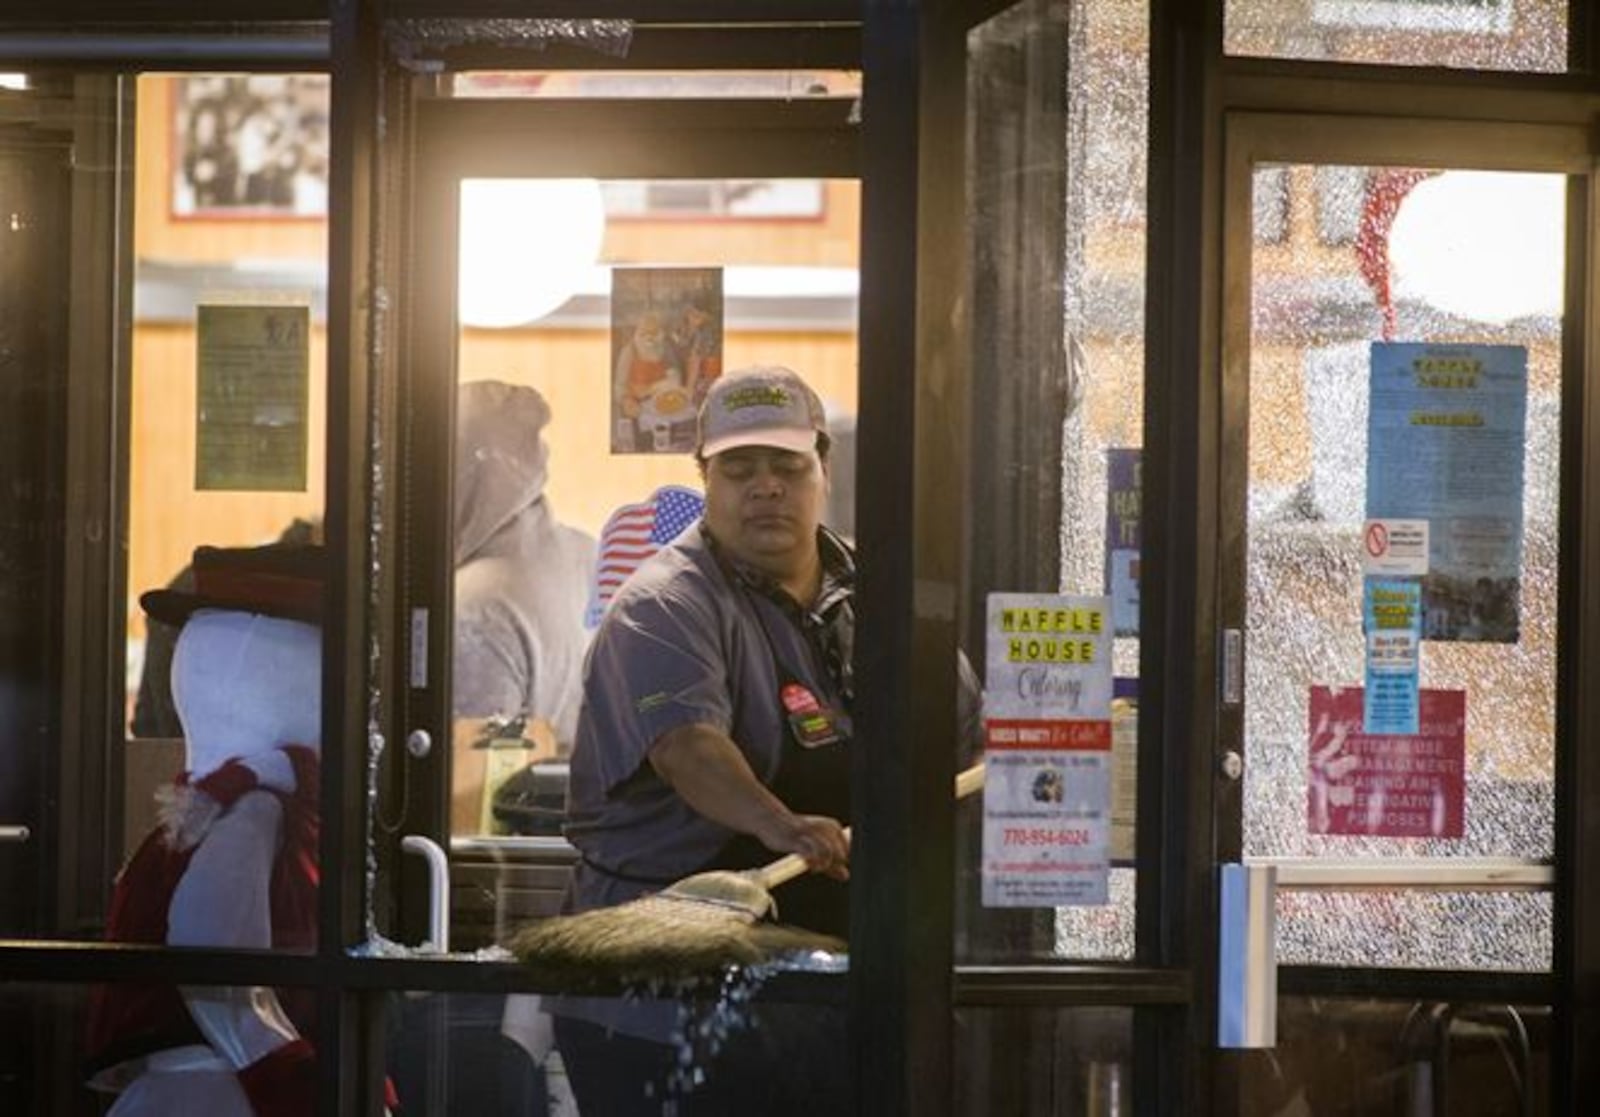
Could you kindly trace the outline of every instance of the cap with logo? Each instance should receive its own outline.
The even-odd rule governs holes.
[[[802,453],[816,448],[818,435],[827,433],[826,416],[819,396],[792,370],[779,366],[765,366],[732,371],[714,381],[699,412],[697,445],[700,456],[706,458],[743,446],[766,446]]]

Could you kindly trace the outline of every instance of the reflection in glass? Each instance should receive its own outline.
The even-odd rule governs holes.
[[[963,1117],[983,1117],[990,1114],[1081,1114],[1087,1117],[1120,1117],[1134,1113],[1133,1012],[1123,1008],[1081,1008],[1050,1010],[1024,1010],[963,1008],[956,1011],[956,1092],[952,1112]]]
[[[649,997],[552,999],[556,1017],[535,1018],[526,1010],[537,998],[408,993],[389,1000],[387,1067],[403,1112],[568,1117],[582,1110],[583,1114],[669,1114],[682,1104],[688,1112],[789,1115],[850,1113],[847,1030],[844,1005],[778,1003],[758,995],[756,987],[742,987],[679,1002]],[[606,1045],[597,1062],[590,1048],[603,1037]]]
[[[1545,1115],[1550,1113],[1551,1014],[1547,1006],[1286,997],[1279,1000],[1277,1045],[1271,1050],[1225,1052],[1223,1073],[1238,1073],[1239,1113],[1263,1116],[1283,1114],[1469,1113]]]
[[[108,1005],[151,1002],[152,987],[132,983],[89,987],[69,984],[35,985],[11,983],[0,995],[0,1111],[17,1115],[162,1114],[246,1115],[269,1110],[252,1108],[252,1096],[259,1104],[264,1096],[262,1072],[285,1071],[276,1081],[282,1101],[300,1107],[289,1111],[312,1113],[314,1030],[305,1031],[307,1044],[279,1056],[275,1064],[239,1064],[254,1047],[254,1041],[237,1035],[238,1044],[226,1055],[208,1045],[192,1023],[187,1025],[195,1044],[185,1049],[112,1052],[102,1046],[99,1028]],[[230,990],[193,987],[185,990],[194,1004],[223,1005]],[[315,998],[308,989],[280,990],[283,1005],[309,1006]],[[270,1049],[261,1051],[256,1058],[271,1057]],[[220,1027],[220,1017],[213,1015],[211,1026]]]

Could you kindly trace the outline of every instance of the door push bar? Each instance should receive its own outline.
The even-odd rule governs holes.
[[[1217,1044],[1220,1048],[1253,1049],[1274,1047],[1276,1042],[1277,974],[1275,912],[1276,866],[1230,863],[1221,865]]]
[[[1366,859],[1266,858],[1220,865],[1218,1045],[1224,1048],[1261,1048],[1275,1045],[1277,992],[1277,963],[1275,945],[1275,901],[1277,890],[1339,892],[1401,889],[1427,891],[1549,891],[1554,885],[1554,867],[1545,862],[1513,858],[1372,858]]]

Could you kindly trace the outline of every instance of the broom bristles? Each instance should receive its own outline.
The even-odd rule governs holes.
[[[617,906],[543,920],[520,931],[512,940],[511,949],[526,965],[548,977],[570,983],[574,978],[635,980],[653,978],[677,979],[708,975],[731,965],[753,965],[792,951],[844,949],[845,944],[835,937],[759,921],[771,908],[771,896],[747,875],[731,872],[711,872],[690,877],[661,892]]]
[[[717,870],[696,874],[678,881],[663,891],[659,896],[705,904],[718,905],[744,915],[748,921],[759,920],[774,911],[771,894],[749,873]]]

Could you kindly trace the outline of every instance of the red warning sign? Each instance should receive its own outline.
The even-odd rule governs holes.
[[[1368,526],[1365,535],[1366,548],[1368,555],[1375,559],[1384,557],[1389,548],[1389,534],[1386,525],[1381,521],[1371,521]]]
[[[1363,536],[1363,568],[1365,574],[1375,576],[1417,577],[1428,573],[1429,546],[1429,524],[1427,520],[1373,519],[1366,521]]]

